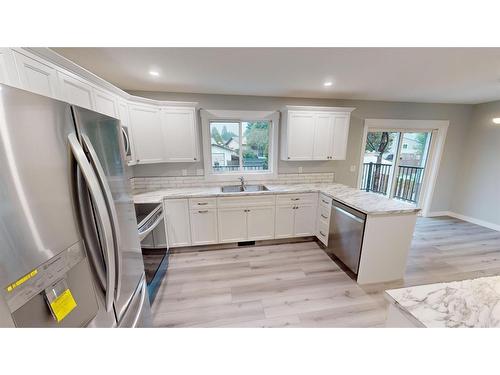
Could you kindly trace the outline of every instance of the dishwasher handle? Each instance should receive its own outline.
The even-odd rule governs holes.
[[[347,216],[356,221],[360,223],[364,223],[366,221],[362,218],[360,218],[353,214],[345,210],[338,206],[334,205],[334,209],[338,211],[342,214]]]

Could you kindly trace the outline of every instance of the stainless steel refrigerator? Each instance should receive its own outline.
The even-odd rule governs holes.
[[[131,188],[119,120],[63,102],[0,84],[0,326],[35,327],[125,327],[148,326],[150,322],[150,310]]]

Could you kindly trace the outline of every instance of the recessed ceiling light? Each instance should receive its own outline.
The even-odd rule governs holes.
[[[323,85],[326,87],[329,87],[333,85],[333,82],[329,81],[326,82],[325,81]]]
[[[149,74],[153,76],[159,76],[159,72],[158,71],[154,71],[153,70],[149,71]]]
[[[494,118],[492,119],[493,123],[498,124],[500,124],[500,117],[498,118]]]

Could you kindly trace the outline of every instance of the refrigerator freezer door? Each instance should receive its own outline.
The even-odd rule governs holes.
[[[74,129],[69,104],[6,86],[0,85],[0,202],[0,287],[4,293],[7,286],[31,272],[38,266],[81,240],[77,224],[72,193],[72,178],[68,156],[67,137]]]
[[[125,164],[125,152],[122,137],[120,122],[115,119],[92,111],[77,107],[73,107],[75,120],[82,145],[87,148],[89,160],[96,168],[96,174],[100,176],[104,191],[109,190],[113,202],[109,202],[110,214],[115,222],[115,234],[118,247],[117,259],[119,266],[117,282],[120,286],[120,292],[114,307],[119,322],[125,312],[140,282],[144,271],[144,267],[138,235],[137,224],[129,179],[130,177],[128,168]]]

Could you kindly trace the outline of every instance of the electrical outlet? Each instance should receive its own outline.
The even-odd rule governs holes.
[[[350,168],[350,172],[355,172],[356,170],[356,166],[355,165],[351,165]]]
[[[182,172],[182,176],[187,176],[188,174],[188,173],[187,169],[183,169]]]
[[[301,173],[303,173],[303,167],[298,167],[298,171],[299,175]]]
[[[203,176],[204,174],[204,169],[197,169],[196,171],[196,175],[199,176]]]

